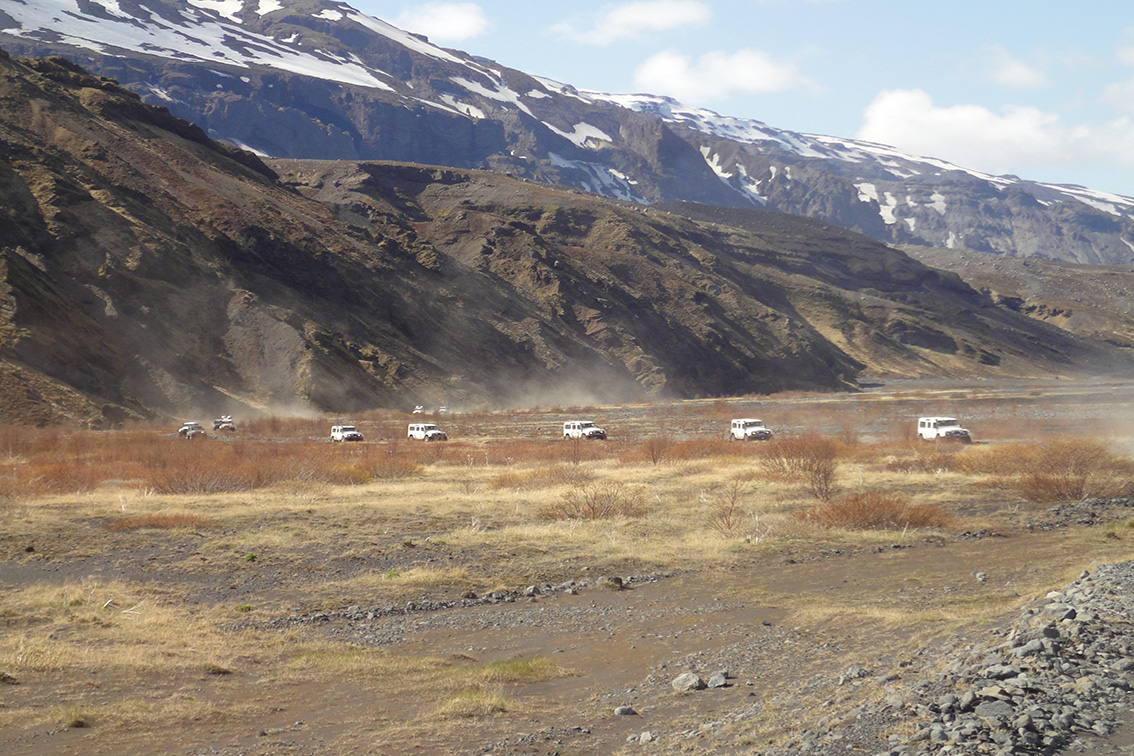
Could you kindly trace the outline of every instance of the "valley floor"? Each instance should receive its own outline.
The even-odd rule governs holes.
[[[888,384],[853,397],[797,396],[578,410],[615,430],[607,445],[582,451],[546,437],[563,411],[437,417],[454,439],[412,477],[339,487],[296,482],[237,493],[163,495],[119,481],[82,491],[8,499],[0,541],[0,754],[508,754],[885,753],[918,736],[933,720],[931,705],[953,685],[943,673],[950,662],[1004,642],[1024,614],[1102,565],[1134,559],[1128,496],[1081,502],[1029,502],[999,474],[911,463],[959,453],[980,461],[1027,443],[1090,437],[1125,457],[1133,437],[1125,433],[1132,387],[1122,382],[1052,383]],[[804,526],[792,513],[820,506],[794,481],[761,476],[763,452],[753,446],[679,459],[680,443],[719,432],[729,419],[759,413],[786,438],[814,433],[842,440],[838,483],[844,493],[885,488],[949,511],[950,525],[861,531]],[[633,486],[648,514],[601,521],[556,521],[535,515],[593,485]],[[910,416],[954,413],[973,429],[979,442],[964,450],[930,450],[909,440]],[[1131,743],[1131,725],[1079,731],[1063,746],[1079,753],[1116,754]],[[115,530],[128,517],[172,512],[206,517],[179,527]],[[554,444],[562,459],[496,461],[498,435],[519,455],[522,443]],[[744,483],[743,517],[722,521],[720,506],[732,478]],[[687,670],[696,673],[710,687],[677,693],[671,683]],[[402,419],[359,421],[374,444]],[[528,485],[547,469],[568,470],[568,480]],[[649,444],[664,424],[668,456]],[[1112,626],[1134,648],[1127,621]]]

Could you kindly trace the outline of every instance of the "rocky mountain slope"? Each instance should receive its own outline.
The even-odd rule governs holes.
[[[1130,294],[1134,289],[1134,270],[1127,266],[1087,265],[1036,259],[1015,259],[960,250],[903,246],[902,250],[911,256],[941,269],[956,273],[968,284],[1003,306],[1086,338],[1124,348],[1134,347],[1134,300]]]
[[[279,158],[391,160],[491,170],[642,203],[689,201],[735,207],[765,207],[824,220],[885,241],[1090,263],[1127,264],[1134,260],[1134,199],[1074,187],[1043,184],[1009,176],[988,176],[934,159],[908,155],[880,145],[779,130],[757,121],[730,118],[651,95],[613,95],[584,91],[434,45],[334,0],[148,0],[40,0],[34,3],[0,0],[0,46],[21,55],[62,55],[203,127],[211,136]]]
[[[263,161],[208,139],[199,129],[60,59],[18,60],[0,58],[0,334],[0,385],[6,421],[105,424],[168,413],[315,410],[343,412],[426,403],[470,406],[744,394],[790,389],[851,388],[861,371],[892,375],[1016,375],[1110,369],[1130,364],[1124,349],[1079,337],[1032,319],[893,249],[829,225],[775,213],[682,205],[663,211],[493,174],[401,164],[334,161]]]

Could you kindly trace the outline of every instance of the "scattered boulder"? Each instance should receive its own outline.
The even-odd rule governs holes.
[[[706,688],[706,684],[703,679],[693,672],[685,672],[674,679],[671,683],[673,690],[680,693],[690,692]]]
[[[624,582],[622,578],[617,576],[604,576],[599,578],[596,582],[597,587],[604,590],[619,591],[624,589]]]

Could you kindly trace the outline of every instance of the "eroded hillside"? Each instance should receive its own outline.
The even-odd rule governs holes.
[[[1,378],[6,421],[103,425],[163,414],[309,410],[339,412],[427,403],[471,406],[745,394],[791,389],[839,390],[852,387],[861,371],[894,375],[1023,374],[1102,369],[1125,363],[1120,349],[1097,347],[1025,316],[890,248],[828,226],[767,213],[696,219],[484,173],[395,164],[285,161],[271,164],[211,141],[197,128],[60,59],[24,60],[0,59],[0,198]]]

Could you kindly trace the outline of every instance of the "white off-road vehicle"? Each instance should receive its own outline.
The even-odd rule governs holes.
[[[213,432],[234,433],[236,430],[235,424],[232,415],[225,415],[221,417],[213,420]]]
[[[961,427],[956,418],[932,416],[934,417],[921,417],[918,421],[918,436],[919,440],[935,441],[939,440],[966,443],[972,443],[970,431]]]
[[[333,442],[351,442],[364,440],[363,434],[356,429],[354,425],[336,425],[331,427],[330,440]]]
[[[771,439],[773,435],[773,431],[767,427],[762,420],[751,418],[743,418],[731,420],[730,436],[730,440],[734,441],[757,440],[763,441]]]
[[[425,441],[446,441],[448,437],[446,433],[438,428],[437,424],[429,423],[414,423],[408,425],[408,439],[411,440],[415,439]]]
[[[192,439],[206,436],[206,432],[199,422],[193,421],[187,421],[182,424],[178,431],[178,435],[182,438],[188,439]]]
[[[563,439],[569,439],[576,438],[592,440],[605,440],[607,437],[606,431],[602,428],[597,426],[591,421],[577,420],[575,421],[566,421],[563,425]]]

